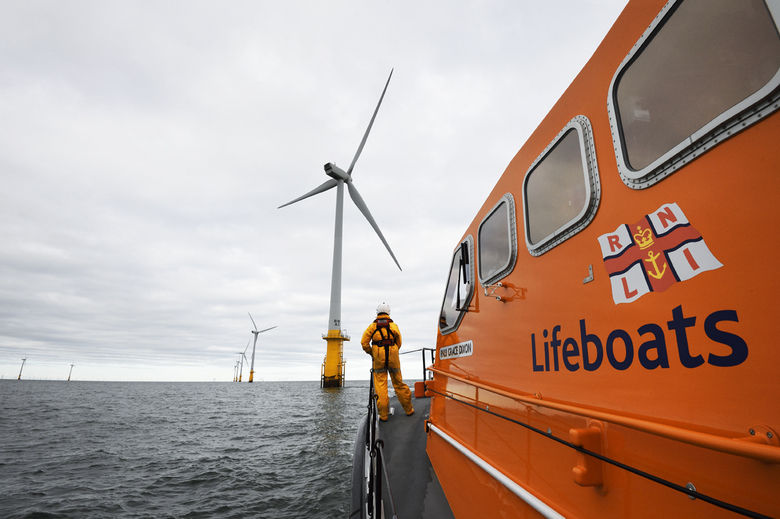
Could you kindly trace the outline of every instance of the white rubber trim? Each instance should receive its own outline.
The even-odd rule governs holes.
[[[517,484],[504,474],[468,449],[457,441],[432,424],[429,424],[429,428],[485,471],[502,484],[509,490],[546,518],[551,519],[566,519],[561,515],[522,487]]]

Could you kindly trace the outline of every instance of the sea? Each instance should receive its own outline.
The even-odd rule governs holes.
[[[348,518],[352,459],[358,425],[368,405],[369,381],[348,383],[345,388],[321,389],[318,382],[205,382],[197,383],[0,380],[0,519],[89,518]]]

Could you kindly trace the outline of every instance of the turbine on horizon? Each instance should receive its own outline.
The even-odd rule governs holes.
[[[356,153],[346,172],[332,163],[325,164],[324,169],[330,179],[311,191],[279,207],[282,208],[333,188],[337,189],[333,257],[328,334],[322,338],[327,341],[327,350],[322,372],[321,387],[342,387],[344,380],[343,340],[351,340],[341,329],[342,240],[343,218],[343,199],[344,185],[346,185],[351,199],[375,231],[399,269],[403,270],[353,182],[352,172],[366,142],[392,76],[392,69],[386,84]]]
[[[254,341],[250,369],[250,374],[248,382],[251,383],[253,382],[254,366],[255,356],[255,352],[257,339],[259,334],[268,331],[277,327],[275,326],[262,330],[257,331],[257,327],[250,313],[248,313],[255,329],[250,332],[254,334]]]
[[[26,357],[22,359],[22,364],[21,366],[19,375],[17,380],[20,380],[21,378],[23,368],[27,359],[27,357]]]
[[[72,364],[71,363],[70,368],[69,375],[67,380],[70,381],[73,367],[76,365]]]
[[[243,361],[247,359],[245,354],[251,341],[251,339],[249,340],[246,347],[243,352],[237,352],[239,356],[240,363],[240,369],[238,378],[238,382],[241,382],[242,380],[243,365]]]

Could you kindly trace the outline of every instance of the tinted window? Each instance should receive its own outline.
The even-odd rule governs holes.
[[[628,169],[637,172],[647,168],[660,158],[667,159],[679,153],[678,145],[689,146],[696,137],[696,133],[733,107],[755,94],[773,80],[780,67],[780,37],[766,4],[759,0],[685,0],[676,3],[638,51],[618,74],[612,94],[616,105],[623,162]]]
[[[457,328],[471,300],[474,288],[473,279],[473,239],[469,235],[456,250],[453,256],[442,308],[440,315],[440,329],[443,334],[452,332]]]
[[[528,212],[526,224],[529,230],[529,242],[534,245],[550,235],[580,213],[584,206],[586,193],[579,139],[575,130],[569,130],[542,162],[528,175],[526,182],[526,197]]]
[[[517,251],[514,200],[511,194],[507,192],[481,223],[478,232],[478,268],[480,281],[483,285],[492,283],[505,276],[511,271],[515,263]]]

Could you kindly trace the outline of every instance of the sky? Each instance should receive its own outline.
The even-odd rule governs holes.
[[[353,173],[353,180],[404,270],[399,270],[366,220],[346,195],[344,214],[342,327],[353,340],[344,343],[347,382],[369,379],[370,359],[358,344],[379,303],[386,302],[403,335],[403,351],[435,347],[438,317],[453,251],[513,156],[585,64],[626,4],[626,0],[435,0],[139,1],[127,2],[31,0],[0,0],[0,378],[16,379],[26,357],[22,378],[65,380],[73,363],[72,380],[145,381],[231,381],[241,351],[251,359],[252,315],[259,329],[277,327],[258,336],[255,358],[255,381],[319,380],[327,333],[336,195],[335,189],[281,209],[277,208],[327,181],[322,165],[332,161],[345,170],[353,159],[391,70],[393,74],[377,118]],[[401,356],[405,379],[422,378],[420,353]]]

